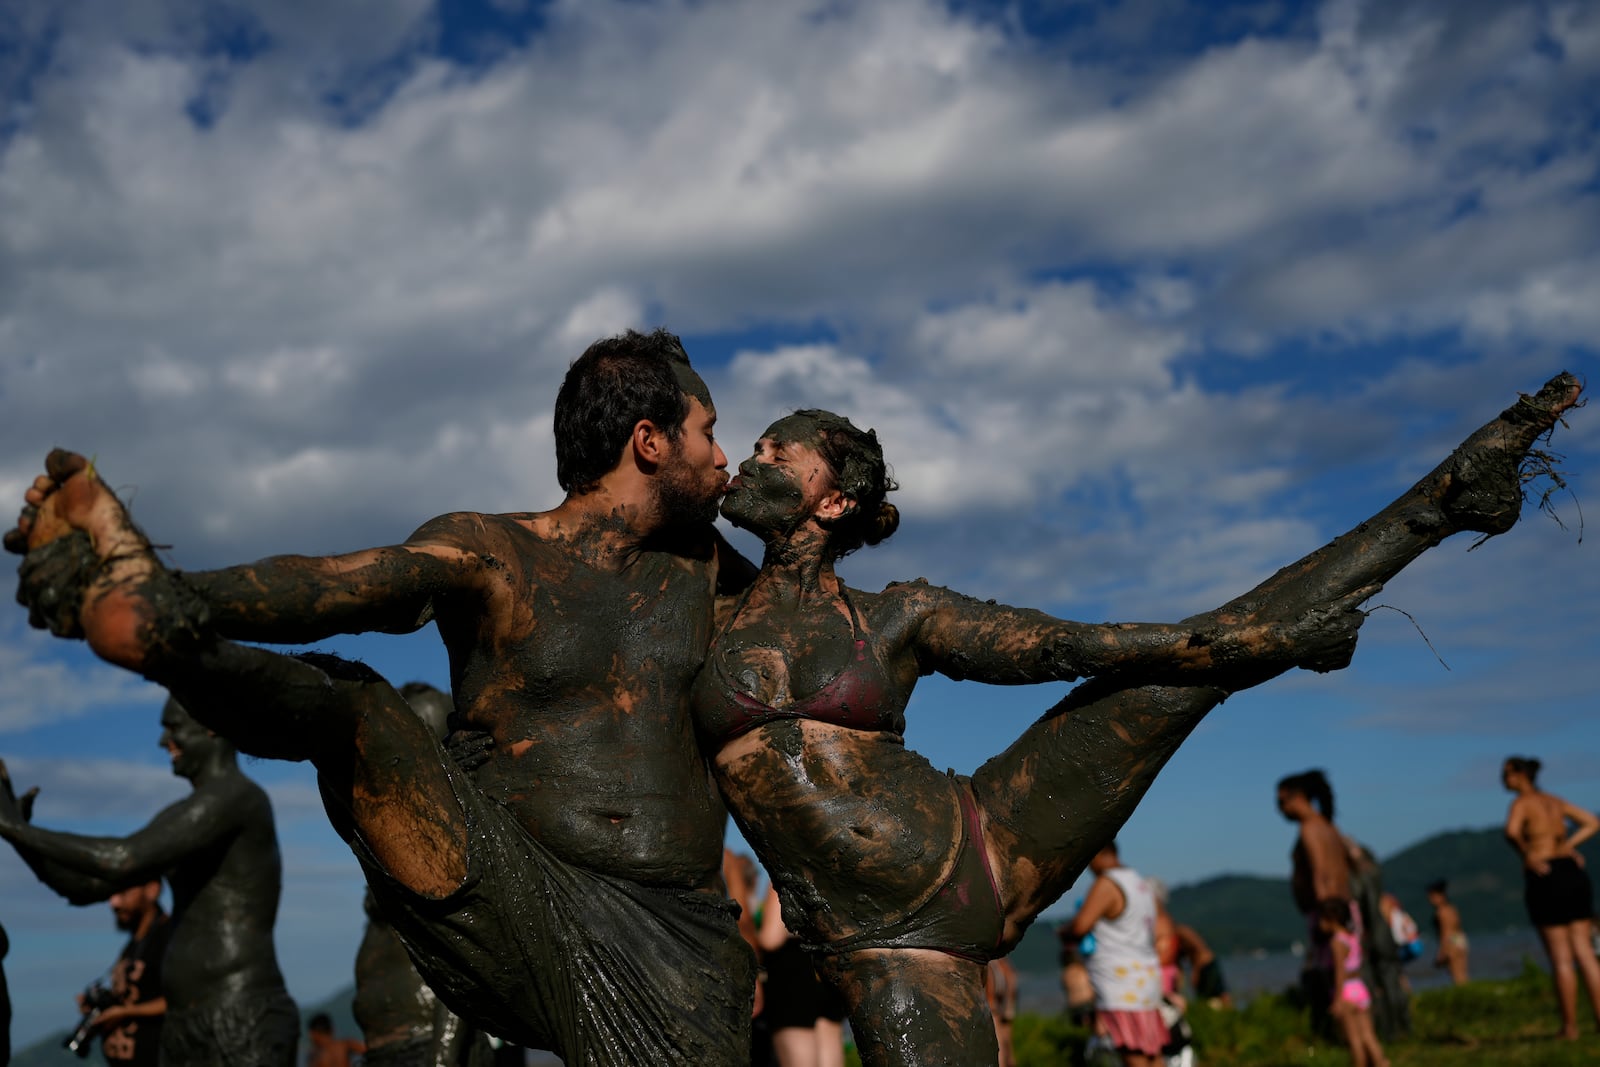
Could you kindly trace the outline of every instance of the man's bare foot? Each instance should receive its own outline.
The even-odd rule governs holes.
[[[46,460],[46,470],[25,494],[27,504],[16,529],[6,536],[6,547],[13,551],[44,552],[76,532],[86,534],[93,549],[93,572],[61,577],[54,584],[83,590],[77,613],[78,628],[95,653],[108,661],[138,671],[143,669],[158,602],[171,599],[150,586],[164,583],[165,570],[119,500],[94,470],[93,464],[80,455],[57,449]],[[20,599],[41,600],[48,591],[35,582],[25,582]]]

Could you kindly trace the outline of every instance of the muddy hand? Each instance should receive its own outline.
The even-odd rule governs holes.
[[[16,795],[4,761],[0,759],[0,828],[15,827],[27,824],[31,819],[34,801],[38,793],[38,787],[30,789],[19,799]]]
[[[1357,642],[1359,629],[1368,616],[1359,605],[1382,590],[1382,585],[1372,584],[1331,603],[1314,608],[1304,614],[1287,628],[1296,667],[1322,673],[1343,669],[1351,662]]]
[[[492,733],[485,731],[466,729],[453,729],[444,741],[447,754],[454,763],[463,770],[471,772],[487,763],[495,746],[495,741]]]
[[[29,552],[19,566],[16,600],[28,609],[30,625],[37,629],[47,629],[58,637],[78,638],[83,636],[80,613],[88,583],[99,563],[88,535],[80,531],[74,532]]]

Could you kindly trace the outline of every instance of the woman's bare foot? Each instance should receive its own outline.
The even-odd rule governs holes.
[[[1378,514],[1322,548],[1283,569],[1249,593],[1212,614],[1219,623],[1236,624],[1257,619],[1293,619],[1322,605],[1337,604],[1363,588],[1377,591],[1426,549],[1461,531],[1491,536],[1509,531],[1519,517],[1527,482],[1553,472],[1550,457],[1533,448],[1540,438],[1549,433],[1567,411],[1579,405],[1582,386],[1574,376],[1564,372],[1547,382],[1536,395],[1526,395],[1464,441],[1441,464]]]
[[[113,663],[140,672],[144,667],[160,605],[171,602],[171,584],[146,539],[131,520],[123,506],[84,456],[56,449],[47,457],[46,470],[25,494],[27,506],[6,540],[8,550],[44,554],[79,531],[87,536],[93,551],[91,573],[80,572],[88,561],[81,558],[79,574],[60,574],[59,560],[46,585],[38,575],[26,576],[19,597],[32,604],[69,588],[82,594],[77,610],[77,628],[96,654]]]

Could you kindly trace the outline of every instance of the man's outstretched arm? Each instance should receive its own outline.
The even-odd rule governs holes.
[[[4,766],[0,761],[0,837],[11,843],[40,880],[72,903],[80,905],[102,901],[122,888],[161,876],[189,854],[231,831],[237,822],[222,791],[198,792],[162,810],[147,826],[125,838],[87,836],[33,827],[13,790]]]
[[[339,634],[373,631],[408,634],[431,622],[437,602],[444,597],[481,595],[488,572],[483,555],[470,545],[471,526],[480,521],[475,515],[458,514],[432,519],[403,544],[328,557],[282,556],[213,571],[179,573],[179,581],[207,605],[215,632],[228,638],[279,643],[307,643]]]
[[[486,517],[462,512],[433,519],[400,545],[329,557],[282,556],[223,570],[187,574],[178,594],[199,601],[218,634],[225,637],[281,643],[305,643],[338,634],[370,631],[411,632],[430,621],[440,597],[484,597],[496,562],[485,549]],[[4,534],[5,549],[29,557],[24,568],[50,562],[39,554],[78,531],[87,534],[94,554],[109,568],[122,558],[148,552],[148,542],[113,495],[104,491],[94,464],[80,454],[56,448],[46,459],[45,470],[24,493],[24,506],[15,528]],[[66,620],[55,618],[51,603],[30,603],[30,621],[62,636],[80,636]]]

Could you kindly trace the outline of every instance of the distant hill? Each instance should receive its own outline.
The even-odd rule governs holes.
[[[1499,827],[1477,830],[1458,830],[1437,834],[1381,860],[1385,888],[1396,895],[1428,935],[1432,916],[1424,888],[1434,880],[1444,878],[1468,932],[1498,932],[1527,925],[1521,864],[1505,840]],[[1243,875],[1223,875],[1171,889],[1168,908],[1180,920],[1198,931],[1220,955],[1285,950],[1305,937],[1305,922],[1293,905],[1288,879]],[[1011,957],[1015,965],[1026,970],[1050,970],[1056,965],[1055,922],[1033,926]],[[1600,837],[1580,847],[1591,871],[1600,871]]]

